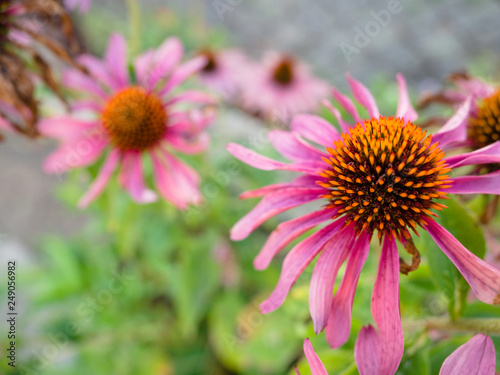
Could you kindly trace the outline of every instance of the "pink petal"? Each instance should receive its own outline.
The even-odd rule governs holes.
[[[479,164],[500,163],[500,140],[494,143],[477,150],[467,153],[452,156],[445,159],[450,168],[457,168],[462,166]]]
[[[433,239],[440,248],[454,264],[467,281],[478,298],[482,301],[489,304],[496,304],[500,303],[500,271],[488,264],[465,248],[456,238],[438,223],[434,221],[428,221],[426,228]]]
[[[378,118],[380,115],[376,102],[374,98],[368,89],[360,82],[354,79],[347,73],[346,77],[349,83],[355,99],[366,108],[371,118]]]
[[[269,236],[265,244],[257,256],[254,261],[254,266],[258,271],[267,268],[274,256],[295,239],[313,227],[332,218],[335,214],[337,210],[327,209],[316,211],[298,218],[281,223]]]
[[[88,121],[80,120],[67,116],[63,116],[59,117],[42,119],[38,125],[38,129],[42,135],[61,140],[71,140],[75,138],[81,139],[84,135],[83,133],[92,129],[98,129],[99,125],[94,121]],[[102,135],[104,138],[104,133]]]
[[[378,272],[373,291],[371,305],[371,310],[373,318],[379,330],[381,349],[380,353],[379,366],[377,374],[384,375],[394,374],[398,368],[403,354],[404,346],[404,340],[400,315],[399,284],[399,256],[395,240],[389,235],[385,235],[381,254]]]
[[[147,54],[144,59],[138,58],[135,64],[138,75],[138,80],[146,89],[151,90],[164,78],[168,76],[181,60],[184,53],[183,46],[179,39],[172,37],[166,40],[160,47],[159,49],[153,52],[153,54]]]
[[[320,359],[315,352],[313,347],[309,339],[305,339],[303,346],[304,352],[310,368],[312,375],[328,375],[326,370]]]
[[[127,47],[125,39],[123,36],[117,33],[113,33],[110,37],[104,59],[107,66],[108,71],[115,83],[115,87],[124,88],[128,85],[129,79],[127,57]]]
[[[153,161],[155,183],[158,190],[163,197],[181,209],[185,209],[190,203],[197,204],[201,202],[201,196],[198,188],[199,184],[199,176],[192,168],[176,159],[164,150],[159,150],[155,153],[150,153]]]
[[[83,197],[79,200],[78,207],[80,208],[84,208],[86,207],[101,194],[107,184],[113,173],[119,161],[120,157],[120,152],[116,150],[112,150],[101,168],[97,177]]]
[[[492,340],[490,337],[483,334],[477,334],[466,343],[462,345],[458,348],[444,361],[439,374],[442,375],[495,375],[496,361],[495,348]]]
[[[469,97],[458,109],[454,116],[452,116],[442,128],[436,133],[432,137],[434,142],[439,142],[441,147],[443,147],[450,143],[461,142],[467,140],[467,128],[468,120],[470,115],[471,107],[471,98]]]
[[[490,174],[475,176],[462,176],[451,179],[453,181],[450,188],[446,189],[446,193],[457,194],[500,194],[500,171],[489,173]]]
[[[313,147],[305,142],[295,134],[290,132],[279,130],[273,130],[268,133],[269,139],[275,149],[285,157],[293,161],[308,160],[319,161],[323,155],[325,158],[328,154],[326,154]]]
[[[359,276],[367,258],[369,251],[371,235],[363,233],[357,240],[355,245],[352,250],[349,257],[344,277],[333,299],[331,306],[330,313],[326,327],[326,339],[332,348],[337,348],[344,344],[349,338],[351,326],[351,316],[353,301]]]
[[[333,114],[340,126],[342,132],[348,132],[349,130],[353,125],[349,123],[348,123],[342,119],[342,116],[339,110],[333,106],[330,102],[326,100],[322,100],[322,104],[327,108],[329,109],[332,114]]]
[[[79,71],[74,69],[69,69],[64,72],[63,77],[63,81],[64,85],[75,90],[80,91],[84,91],[101,99],[105,101],[108,97],[108,95],[101,87],[97,82]]]
[[[215,99],[210,95],[199,91],[193,90],[187,90],[182,93],[176,96],[172,99],[166,102],[164,106],[168,106],[183,102],[195,103],[202,104],[206,104],[208,105],[216,103]]]
[[[71,109],[71,110],[75,112],[78,111],[88,111],[96,113],[101,113],[102,110],[103,112],[103,104],[101,103],[97,103],[96,101],[83,99],[84,100],[75,100],[70,103]]]
[[[291,126],[291,130],[312,141],[320,145],[325,146],[332,147],[333,141],[338,139],[340,136],[339,134],[332,124],[320,117],[313,115],[301,114],[303,115],[297,115],[292,119]]]
[[[339,102],[339,103],[353,118],[355,122],[359,123],[363,123],[363,122],[359,115],[355,106],[351,100],[340,92],[335,89],[332,90],[334,98]]]
[[[146,188],[141,161],[141,154],[137,152],[128,152],[123,155],[122,168],[119,177],[119,181],[123,187],[127,190],[134,201],[144,204],[153,202],[157,200],[156,194],[152,191]]]
[[[266,313],[270,312],[278,308],[282,304],[291,288],[302,272],[321,250],[327,242],[336,238],[336,234],[345,222],[345,218],[340,218],[307,238],[295,246],[287,255],[284,260],[280,277],[277,285],[272,293],[260,306],[261,312]]]
[[[256,189],[244,192],[245,193],[240,194],[240,199],[245,199],[259,197],[266,195],[271,192],[279,190],[290,187],[302,187],[317,188],[318,186],[317,181],[321,179],[314,176],[304,175],[297,178],[290,183],[283,183],[273,184]]]
[[[405,79],[402,75],[398,73],[396,77],[398,83],[399,97],[397,109],[396,113],[396,117],[401,117],[405,119],[405,121],[415,121],[418,117],[417,113],[413,107],[410,100]]]
[[[324,167],[324,163],[318,162],[298,162],[290,164],[279,162],[261,155],[238,144],[231,143],[227,145],[227,150],[234,156],[245,163],[256,168],[263,170],[284,170],[293,171],[317,175],[318,170]]]
[[[280,213],[299,205],[319,199],[320,195],[324,193],[324,189],[318,189],[294,187],[280,190],[276,192],[272,192],[264,197],[257,206],[235,224],[231,230],[231,240],[236,241],[245,239],[251,232],[268,219]]]
[[[196,154],[200,153],[204,151],[208,148],[210,143],[210,139],[208,134],[202,134],[194,139],[192,140],[188,140],[184,137],[179,134],[173,133],[167,133],[165,138],[172,147],[176,150],[182,153],[187,154]]]
[[[175,70],[174,70],[167,83],[160,92],[159,96],[162,96],[169,92],[173,90],[181,84],[188,78],[194,74],[202,68],[206,63],[206,58],[202,56],[198,56],[182,65]]]
[[[360,375],[372,375],[376,374],[379,366],[381,347],[379,335],[373,326],[370,325],[362,328],[359,332],[355,347],[355,359],[358,369]]]
[[[347,257],[349,252],[353,247],[355,236],[355,232],[351,224],[338,232],[323,248],[316,264],[312,275],[310,284],[309,301],[310,312],[314,325],[315,333],[319,334],[324,327],[326,325],[332,304],[334,286],[338,271]]]
[[[103,62],[102,62],[94,56],[89,54],[85,54],[78,57],[78,62],[84,66],[90,73],[95,79],[103,83],[112,89],[119,89],[119,87],[116,83],[106,67]]]

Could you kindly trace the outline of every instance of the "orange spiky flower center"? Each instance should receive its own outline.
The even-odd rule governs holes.
[[[285,57],[278,63],[274,69],[273,74],[273,80],[277,83],[284,86],[289,85],[293,81],[294,77],[294,63],[291,57]]]
[[[364,125],[359,124],[342,134],[342,138],[334,142],[335,148],[327,148],[330,157],[323,159],[329,166],[319,174],[328,181],[318,183],[330,191],[322,197],[329,200],[328,207],[339,209],[334,218],[346,215],[346,225],[354,222],[358,236],[363,230],[373,233],[376,229],[380,238],[386,233],[403,240],[411,238],[408,228],[415,230],[418,225],[425,225],[428,220],[433,220],[431,216],[438,216],[431,209],[441,210],[445,206],[434,201],[438,199],[446,199],[446,193],[441,190],[449,187],[449,169],[443,160],[444,153],[420,127],[401,118],[381,116],[377,119],[365,120]]]
[[[132,150],[141,151],[154,145],[162,138],[166,131],[167,115],[160,100],[155,96],[146,92],[143,88],[135,87],[131,87],[121,91],[109,100],[102,116],[104,126],[108,133],[112,144],[116,147],[123,151]]]
[[[469,137],[472,141],[476,149],[482,148],[495,142],[500,139],[500,89],[495,94],[485,99],[479,104],[476,115],[469,120]]]

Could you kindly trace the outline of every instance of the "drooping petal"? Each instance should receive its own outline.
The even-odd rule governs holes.
[[[346,77],[348,81],[355,99],[366,108],[371,118],[379,118],[380,114],[378,107],[374,98],[370,91],[360,82],[354,79],[347,73]]]
[[[447,193],[456,194],[500,194],[500,172],[493,172],[488,174],[476,176],[460,176],[452,179],[451,187],[446,190]]]
[[[338,139],[340,135],[336,129],[329,122],[318,116],[313,115],[301,114],[302,115],[297,115],[292,119],[291,126],[291,130],[298,133],[303,137],[320,145],[330,147],[333,145],[333,141]]]
[[[113,173],[119,161],[120,157],[120,152],[116,150],[112,150],[101,168],[97,177],[92,184],[88,190],[78,203],[78,208],[85,208],[102,193]]]
[[[397,109],[396,114],[397,117],[401,117],[408,121],[414,121],[417,119],[418,115],[412,105],[410,100],[406,82],[404,78],[401,74],[397,74],[396,78],[398,83],[399,97]]]
[[[113,33],[110,37],[104,59],[108,69],[108,71],[115,83],[115,87],[122,88],[126,87],[129,82],[129,78],[127,60],[127,47],[125,39],[123,36],[117,33]]]
[[[201,202],[201,196],[199,190],[199,177],[194,170],[171,155],[165,150],[159,148],[154,152],[150,153],[153,163],[155,185],[162,196],[180,209],[186,209],[189,204],[197,204]]]
[[[467,281],[478,298],[482,301],[489,304],[496,304],[500,303],[500,271],[487,263],[469,251],[450,233],[438,223],[434,221],[428,221],[426,228],[436,243],[447,256],[454,264]]]
[[[288,159],[293,161],[308,160],[319,161],[323,155],[325,158],[327,155],[305,142],[295,134],[287,131],[277,130],[271,130],[268,134],[269,139],[275,149]]]
[[[314,325],[315,333],[318,335],[327,323],[332,303],[334,286],[337,274],[341,266],[348,256],[349,250],[355,250],[353,246],[355,235],[355,231],[352,225],[350,225],[340,231],[325,245],[320,254],[312,275],[310,284],[309,301],[309,306],[311,315]]]
[[[290,164],[279,162],[261,155],[238,144],[231,143],[227,145],[227,150],[234,156],[245,163],[256,168],[263,170],[285,170],[305,173],[313,175],[317,175],[318,170],[324,167],[324,162],[315,162],[307,161],[297,162]]]
[[[462,166],[482,164],[500,163],[500,141],[497,142],[471,152],[462,154],[454,155],[445,159],[447,163],[450,168],[457,168]]]
[[[373,326],[371,325],[364,327],[360,330],[356,341],[354,355],[355,355],[355,359],[360,375],[373,375],[378,373],[381,347],[379,334]]]
[[[261,200],[257,206],[235,224],[231,230],[231,239],[236,241],[245,239],[251,232],[268,219],[280,213],[297,206],[318,199],[325,189],[292,187],[278,191],[270,193]]]
[[[303,346],[304,352],[310,368],[312,375],[328,375],[326,370],[320,359],[315,352],[313,347],[309,339],[305,339]]]
[[[470,96],[458,109],[456,113],[451,117],[443,127],[437,132],[432,136],[433,142],[439,142],[441,148],[446,148],[447,145],[452,143],[465,141],[467,138],[467,126],[471,108],[472,100]]]
[[[399,256],[395,240],[390,235],[386,235],[384,239],[377,276],[373,290],[371,305],[371,312],[378,329],[380,337],[380,355],[377,375],[391,375],[395,373],[399,366],[403,354],[404,346],[404,338],[401,324],[399,290]]]
[[[326,327],[326,337],[327,341],[332,348],[337,348],[344,344],[349,338],[351,326],[351,317],[353,301],[357,284],[360,274],[368,255],[371,235],[367,233],[362,233],[353,247],[348,260],[344,277],[333,299],[331,306],[330,313]]]
[[[444,361],[439,374],[442,375],[495,375],[496,360],[494,344],[491,338],[483,334],[477,334],[466,343],[462,345],[458,348]]]
[[[155,193],[146,187],[145,183],[141,161],[141,154],[137,152],[128,152],[123,155],[122,168],[119,177],[119,181],[124,188],[128,191],[133,200],[139,203],[145,204],[153,202],[157,200],[157,197]]]
[[[261,312],[266,313],[270,312],[278,308],[282,304],[291,288],[302,272],[315,257],[328,241],[338,239],[335,235],[344,224],[346,219],[340,218],[320,230],[307,238],[295,246],[287,255],[284,260],[280,277],[278,282],[273,292],[260,306]]]

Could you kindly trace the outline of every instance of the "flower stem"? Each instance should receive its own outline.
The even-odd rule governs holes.
[[[137,0],[127,0],[127,5],[129,17],[130,37],[129,45],[132,56],[136,56],[140,54],[141,50],[141,15],[139,1]]]
[[[500,318],[463,318],[452,321],[447,318],[437,318],[435,319],[429,319],[411,322],[405,322],[408,329],[419,329],[423,328],[430,330],[448,331],[466,333],[483,333],[489,335],[500,335]]]

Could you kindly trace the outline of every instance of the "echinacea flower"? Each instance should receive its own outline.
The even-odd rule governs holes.
[[[74,10],[78,8],[79,8],[80,12],[85,13],[87,13],[90,9],[90,5],[91,7],[92,0],[64,0],[64,4],[66,8],[73,11]]]
[[[210,49],[203,49],[200,54],[207,59],[205,66],[199,71],[198,78],[202,84],[220,94],[227,100],[234,100],[239,90],[239,81],[242,75],[246,73],[245,68],[248,64],[244,55],[240,51],[234,50],[215,51]]]
[[[478,163],[470,162],[466,164],[474,167],[467,175],[459,178],[467,183],[467,189],[486,194],[490,193],[496,194],[500,192],[498,187],[496,193],[491,192],[488,187],[497,176],[493,174],[485,174],[484,172],[499,172],[500,166],[500,88],[476,78],[463,74],[456,74],[451,77],[457,88],[446,90],[438,94],[427,97],[422,103],[422,107],[436,101],[452,105],[456,107],[471,102],[467,105],[461,107],[467,119],[456,126],[454,131],[456,135],[454,141],[445,146],[445,150],[461,150],[466,149],[470,152],[457,158],[467,158],[471,161],[477,159]],[[491,204],[486,204],[481,220],[486,223],[492,218],[496,210],[499,197],[495,196]],[[484,153],[483,150],[487,150],[489,163],[482,162],[480,154]]]
[[[328,85],[312,75],[307,66],[294,57],[275,53],[268,53],[260,64],[254,64],[241,79],[242,103],[243,107],[255,112],[266,119],[280,119],[286,123],[292,115],[305,112],[314,112],[319,106],[320,100],[328,94]]]
[[[232,240],[242,240],[267,219],[302,204],[319,200],[325,203],[323,208],[279,225],[269,238],[254,262],[256,269],[265,269],[276,254],[300,235],[322,223],[326,225],[293,247],[283,261],[282,271],[276,288],[260,307],[263,313],[271,312],[282,304],[292,286],[309,263],[319,254],[311,279],[309,299],[310,310],[316,333],[326,328],[326,339],[332,347],[338,347],[347,341],[350,331],[352,305],[358,279],[368,254],[371,237],[377,232],[382,246],[377,277],[372,293],[371,312],[378,329],[380,344],[378,374],[394,374],[403,355],[403,334],[401,326],[399,298],[399,271],[407,273],[418,268],[419,255],[410,235],[419,228],[425,229],[463,275],[479,299],[490,304],[500,303],[500,272],[470,252],[432,217],[437,215],[432,211],[446,208],[438,200],[446,197],[447,191],[456,190],[467,193],[467,182],[448,176],[456,164],[468,164],[471,158],[456,156],[446,158],[440,146],[455,141],[457,127],[465,120],[464,111],[459,111],[439,133],[431,137],[414,122],[418,116],[410,103],[404,78],[398,74],[399,100],[395,116],[388,117],[381,115],[374,98],[365,85],[347,76],[354,98],[367,110],[369,117],[363,120],[349,98],[334,89],[334,98],[353,118],[356,124],[345,122],[336,108],[330,107],[341,127],[341,134],[327,120],[311,115],[298,115],[291,122],[291,131],[274,130],[269,133],[269,139],[278,152],[293,162],[288,164],[265,157],[236,144],[227,145],[233,155],[249,165],[264,170],[284,170],[298,172],[302,175],[291,182],[272,185],[244,193],[241,198],[263,197],[260,203],[231,229]],[[412,265],[400,263],[396,241],[399,241],[413,257]],[[339,268],[347,261],[344,278],[333,297],[334,284]],[[488,158],[488,149],[477,153],[485,163]]]
[[[144,179],[142,157],[145,153],[151,158],[156,188],[164,198],[180,208],[186,208],[187,204],[200,202],[201,197],[198,189],[199,176],[192,168],[175,157],[173,151],[189,154],[199,153],[207,147],[209,139],[204,130],[213,121],[214,113],[209,108],[189,107],[193,102],[204,105],[212,103],[212,98],[198,91],[175,92],[179,85],[204,66],[206,62],[202,56],[179,65],[183,54],[182,44],[175,38],[167,39],[158,50],[147,52],[134,61],[135,82],[131,81],[128,68],[126,43],[122,36],[114,34],[110,39],[106,54],[102,61],[90,55],[83,55],[77,60],[90,71],[90,77],[75,69],[68,70],[64,76],[65,85],[88,94],[88,98],[73,103],[74,110],[85,110],[93,116],[91,120],[79,118],[75,115],[45,119],[40,125],[41,134],[61,140],[61,146],[45,160],[44,169],[50,173],[60,173],[70,169],[87,166],[94,163],[107,151],[105,160],[95,181],[79,203],[80,207],[85,207],[102,192],[116,169],[120,168],[119,181],[137,203],[148,203],[156,200],[156,194],[147,188]]]
[[[469,375],[473,374],[482,375],[495,375],[496,358],[495,353],[495,349],[491,338],[483,334],[478,334],[457,349],[445,359],[440,370],[440,375]],[[373,375],[377,374],[377,363],[380,358],[376,355],[380,349],[377,333],[372,326],[362,327],[359,338],[356,344],[355,355],[360,375]],[[309,339],[305,339],[303,346],[305,355],[311,371],[311,375],[328,375],[326,369],[315,351]],[[296,367],[295,371],[299,375],[301,374]]]
[[[40,46],[49,51],[61,61],[71,64],[76,65],[69,51],[77,52],[78,48],[71,19],[57,0],[36,1],[22,0],[0,0],[0,67],[0,114],[11,123],[11,128],[19,133],[32,137],[38,136],[36,125],[38,118],[38,103],[34,96],[34,86],[33,73],[39,76],[44,83],[55,93],[61,97],[58,86],[53,76],[53,71],[45,55],[40,53]]]

